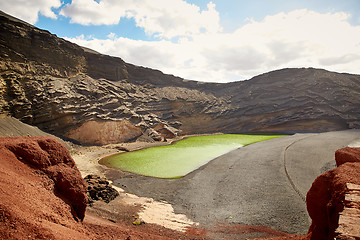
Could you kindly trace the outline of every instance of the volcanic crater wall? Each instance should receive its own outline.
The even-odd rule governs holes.
[[[186,80],[151,69],[128,64],[119,58],[103,55],[64,40],[46,31],[39,29],[5,14],[0,13],[0,113],[18,118],[24,122],[35,125],[48,132],[82,142],[81,132],[88,124],[97,124],[97,135],[87,144],[101,144],[131,141],[140,137],[149,141],[166,139],[169,135],[222,132],[227,133],[254,132],[273,132],[326,131],[360,127],[360,75],[341,74],[318,69],[284,69],[263,74],[246,81],[227,83],[204,83]],[[106,138],[115,128],[119,132],[120,138]]]

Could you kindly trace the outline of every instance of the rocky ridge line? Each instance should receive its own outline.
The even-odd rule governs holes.
[[[356,75],[335,73],[317,69],[284,69],[263,74],[246,81],[222,84],[191,81],[163,73],[159,71],[130,64],[117,57],[106,56],[61,39],[45,30],[41,30],[1,12],[0,19],[0,113],[17,118],[24,122],[34,125],[47,132],[86,144],[102,144],[125,142],[140,139],[144,141],[162,141],[180,134],[212,133],[217,132],[232,133],[255,132],[299,132],[340,130],[360,127],[360,76]]]

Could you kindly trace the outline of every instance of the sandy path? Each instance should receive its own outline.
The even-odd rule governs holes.
[[[290,176],[303,193],[306,193],[310,183],[322,172],[330,168],[334,160],[334,150],[346,146],[360,138],[360,132],[355,130],[317,134],[298,134],[288,137],[280,138],[254,144],[235,150],[212,161],[208,164],[181,179],[159,179],[131,174],[120,174],[113,170],[107,172],[108,176],[113,179],[115,184],[125,186],[126,190],[140,196],[152,197],[157,200],[164,200],[172,204],[176,212],[185,214],[195,221],[208,226],[221,222],[242,223],[254,225],[266,225],[278,230],[285,231],[290,233],[305,234],[310,224],[305,203],[290,183],[284,169],[284,154],[285,154]],[[304,162],[303,167],[294,164]]]
[[[288,147],[284,157],[286,158],[286,165],[288,172],[297,188],[298,188],[302,196],[305,197],[313,182],[317,176],[331,169],[336,167],[335,160],[335,152],[337,149],[345,147],[349,145],[354,145],[353,142],[359,140],[360,134],[360,130],[348,130],[350,131],[332,132],[312,135],[308,138],[305,138],[295,142],[290,146]]]

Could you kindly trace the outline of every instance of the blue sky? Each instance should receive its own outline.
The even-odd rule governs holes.
[[[14,0],[0,2],[0,9],[70,41],[93,49],[105,54],[120,57],[126,61],[135,64],[153,68],[188,79],[204,81],[225,82],[247,79],[264,72],[287,67],[317,67],[340,72],[359,73],[360,59],[360,0],[354,0],[184,0],[35,0],[29,1]]]

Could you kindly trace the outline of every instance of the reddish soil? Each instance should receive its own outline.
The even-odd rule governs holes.
[[[240,240],[242,239],[267,240],[287,240],[291,239],[296,240],[305,240],[307,236],[299,236],[286,233],[274,230],[266,226],[262,226],[241,224],[232,224],[226,223],[220,224],[202,234],[210,239]]]

